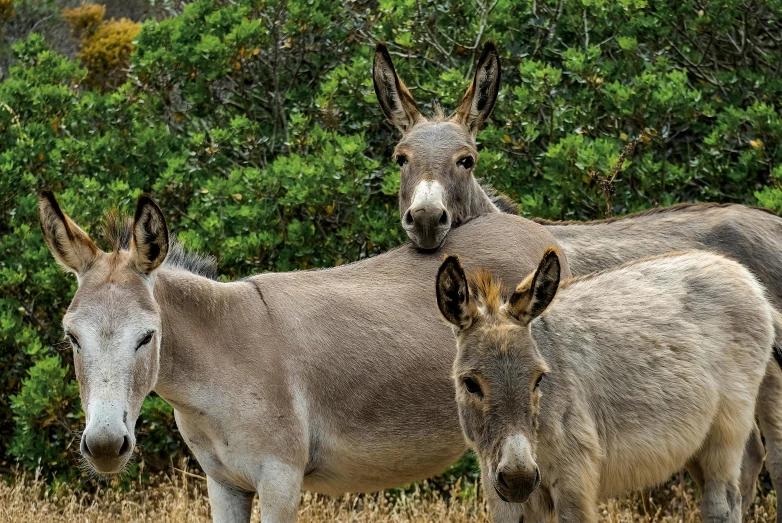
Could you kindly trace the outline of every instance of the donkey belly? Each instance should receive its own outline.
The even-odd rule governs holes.
[[[601,493],[603,497],[616,496],[631,490],[638,490],[663,483],[674,473],[682,469],[702,446],[720,409],[720,393],[709,386],[699,391],[693,390],[691,397],[697,400],[691,403],[670,397],[666,408],[661,403],[660,408],[647,410],[641,419],[635,418],[615,428],[605,438],[605,456],[601,468]]]
[[[432,427],[432,431],[423,438],[407,438],[401,435],[385,434],[367,435],[366,439],[344,438],[335,434],[321,442],[315,451],[317,464],[304,478],[303,490],[335,496],[348,492],[372,492],[403,485],[439,474],[461,457],[467,448],[458,423],[450,423],[445,427]]]

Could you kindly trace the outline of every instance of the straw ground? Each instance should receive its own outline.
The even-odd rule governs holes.
[[[107,489],[95,495],[75,492],[66,486],[56,489],[49,489],[40,478],[20,476],[0,481],[0,522],[35,523],[105,523],[114,522],[209,523],[209,509],[205,483],[194,474],[175,469],[171,475],[162,475],[141,487],[132,488],[130,493]],[[472,484],[459,482],[449,496],[435,492],[425,483],[403,494],[350,495],[337,499],[303,493],[299,511],[299,521],[305,523],[337,522],[352,523],[450,522],[457,523],[490,523],[487,506]],[[611,500],[600,506],[600,521],[608,523],[632,523],[653,521],[667,523],[697,523],[701,521],[697,508],[697,493],[691,484],[674,479],[666,485],[642,496],[639,492],[619,500]],[[776,501],[775,493],[758,493],[747,521],[761,523],[774,521]],[[256,509],[253,522],[261,520]]]

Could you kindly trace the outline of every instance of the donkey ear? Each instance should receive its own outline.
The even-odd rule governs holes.
[[[169,246],[169,234],[163,213],[155,202],[147,195],[141,195],[138,200],[133,226],[133,241],[131,248],[133,259],[137,269],[143,274],[149,274],[159,267],[165,259]]]
[[[480,127],[488,118],[497,99],[501,75],[499,56],[496,48],[491,40],[485,43],[472,84],[467,90],[459,107],[456,112],[456,119],[468,127],[472,134],[476,134]]]
[[[373,66],[373,73],[374,89],[382,110],[389,121],[405,133],[422,117],[412,96],[396,72],[387,49],[383,43],[378,43],[376,47]]]
[[[444,318],[461,330],[470,326],[474,318],[475,308],[470,299],[468,282],[458,257],[450,255],[446,257],[438,271],[437,280],[437,300],[438,306]]]
[[[527,324],[544,311],[555,297],[558,289],[560,278],[560,264],[557,251],[551,248],[545,251],[536,271],[519,284],[508,302],[508,309],[511,314],[523,323]]]
[[[39,193],[39,219],[44,238],[50,251],[56,260],[64,269],[77,275],[83,274],[90,267],[101,251],[86,233],[67,216],[62,211],[52,191],[44,190]]]

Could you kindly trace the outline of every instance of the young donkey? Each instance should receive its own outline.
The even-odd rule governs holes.
[[[537,270],[520,284],[507,302],[502,302],[500,284],[484,271],[468,281],[457,257],[447,257],[437,276],[437,300],[441,313],[455,328],[458,346],[453,375],[463,433],[479,455],[485,481],[504,501],[530,504],[537,515],[552,511],[560,522],[597,522],[597,499],[659,484],[688,463],[699,472],[704,488],[701,510],[705,522],[741,522],[740,468],[744,446],[754,422],[755,399],[769,361],[778,317],[754,276],[737,262],[700,250],[648,258],[560,284],[560,265],[555,249],[545,252]],[[506,515],[508,521],[519,521],[519,513]]]
[[[413,243],[424,249],[436,247],[454,226],[486,213],[514,212],[514,203],[480,183],[473,174],[478,161],[475,139],[478,128],[488,117],[495,103],[500,81],[499,59],[495,47],[488,41],[477,66],[475,77],[455,115],[446,119],[439,113],[430,121],[420,114],[412,97],[395,71],[385,47],[378,44],[373,68],[376,93],[385,114],[404,133],[394,153],[400,168],[400,208],[405,229]],[[539,220],[555,237],[567,255],[574,275],[583,275],[636,259],[675,250],[702,249],[721,253],[738,260],[752,271],[769,291],[769,297],[777,310],[782,308],[782,219],[766,211],[739,205],[683,204],[668,208],[655,209],[622,218],[590,222],[549,222]],[[758,416],[768,452],[766,464],[776,491],[782,491],[782,370],[774,367],[765,378],[758,399]],[[753,497],[755,481],[766,454],[756,429],[747,444],[742,475],[742,491],[746,510]],[[445,217],[444,222],[413,219],[419,215],[433,215]],[[778,512],[777,522],[782,523],[782,511]]]
[[[104,252],[61,210],[52,192],[43,192],[39,200],[40,225],[49,248],[60,265],[77,276],[78,288],[62,323],[74,350],[74,363],[87,423],[81,442],[81,453],[98,473],[115,474],[125,466],[135,444],[134,427],[143,398],[153,389],[174,407],[177,427],[206,474],[213,519],[218,522],[249,522],[254,492],[259,492],[262,522],[289,523],[296,519],[301,489],[334,495],[393,487],[439,473],[466,451],[449,374],[454,352],[451,330],[439,320],[431,285],[440,264],[439,256],[422,254],[407,245],[373,258],[331,269],[259,275],[235,282],[216,282],[213,265],[171,243],[162,212],[149,197],[141,196],[133,221],[114,221],[109,240],[114,252]],[[488,265],[504,277],[531,271],[546,248],[558,245],[542,227],[520,217],[496,214],[476,220],[448,237],[445,246],[473,266]],[[524,247],[522,254],[495,250],[505,240]]]

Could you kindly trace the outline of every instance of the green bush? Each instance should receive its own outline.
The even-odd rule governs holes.
[[[398,137],[377,108],[370,72],[374,41],[387,41],[399,71],[424,110],[438,100],[452,110],[465,90],[484,39],[493,38],[501,51],[504,81],[493,118],[479,136],[482,154],[476,172],[520,202],[522,213],[550,218],[589,219],[692,199],[761,204],[782,212],[782,81],[779,74],[782,1],[724,2],[703,9],[691,1],[620,0],[542,1],[367,2],[200,0],[168,20],[143,24],[126,82],[111,94],[86,88],[86,71],[80,64],[50,51],[39,36],[16,45],[17,65],[0,87],[0,243],[0,370],[5,391],[0,400],[0,459],[7,466],[42,467],[47,474],[72,475],[77,454],[72,439],[80,419],[68,352],[60,352],[60,322],[76,284],[55,266],[37,229],[35,191],[42,186],[53,187],[66,210],[95,237],[104,211],[111,205],[127,211],[142,190],[154,193],[178,237],[189,247],[217,255],[226,279],[268,270],[279,271],[340,264],[381,253],[403,241],[397,209],[398,171],[389,156]],[[155,396],[145,402],[138,424],[140,453],[149,471],[162,468],[184,448],[173,427],[170,406]],[[610,208],[598,181],[613,169],[625,144],[639,143],[615,180]],[[453,470],[471,470],[469,458]]]

